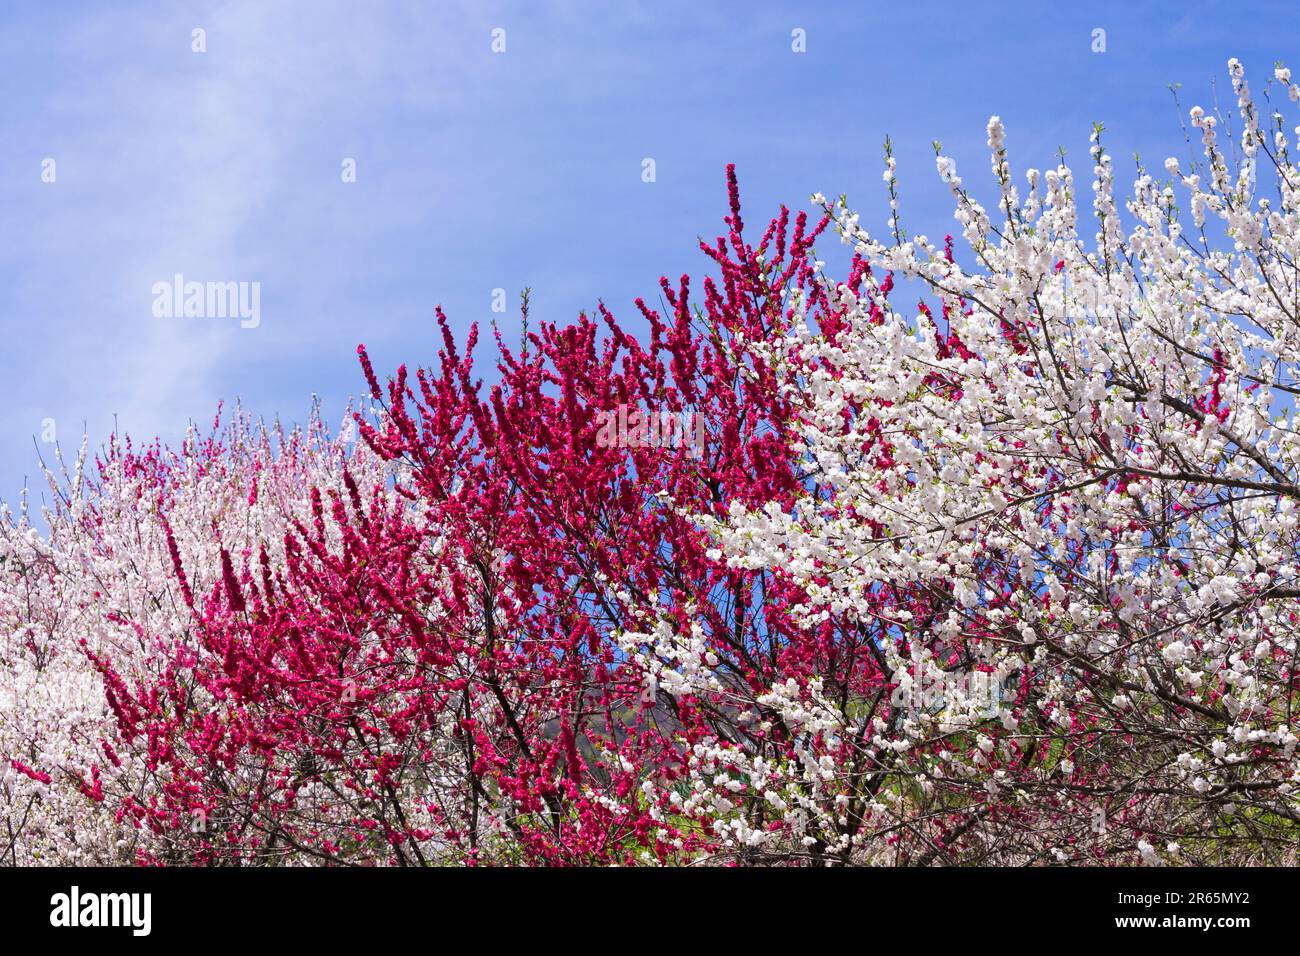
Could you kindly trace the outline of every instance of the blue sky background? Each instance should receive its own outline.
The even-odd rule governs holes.
[[[1258,91],[1279,59],[1300,69],[1300,6],[1292,2],[1210,3],[685,3],[355,3],[241,1],[179,4],[6,2],[0,12],[0,382],[0,498],[13,502],[32,475],[43,419],[54,418],[65,450],[78,444],[84,423],[95,445],[110,433],[114,415],[131,435],[176,440],[190,420],[208,423],[220,398],[290,422],[305,419],[314,392],[333,421],[362,386],[354,346],[364,340],[381,372],[435,358],[434,304],[441,302],[459,332],[491,319],[492,289],[507,288],[513,312],[518,290],[531,285],[536,318],[568,319],[600,298],[631,321],[633,297],[657,295],[657,277],[704,270],[695,237],[716,235],[726,205],[723,166],[738,163],[747,222],[758,228],[781,201],[797,207],[813,192],[848,193],[869,229],[884,229],[880,144],[887,132],[896,143],[905,226],[936,237],[951,229],[951,201],[935,173],[930,142],[940,138],[969,185],[989,186],[985,123],[994,112],[1006,120],[1014,172],[1050,165],[1060,145],[1085,183],[1090,122],[1102,120],[1118,165],[1136,150],[1152,165],[1186,150],[1167,83],[1182,82],[1183,107],[1232,102],[1224,63],[1236,55]],[[243,330],[237,321],[153,317],[151,285],[179,272],[191,279],[261,282],[261,326]],[[343,158],[356,158],[358,182],[340,181]],[[57,160],[57,183],[41,183],[43,158]],[[193,28],[206,29],[207,53],[191,52]],[[806,30],[807,53],[791,52],[792,29]],[[490,51],[494,27],[506,29],[506,53]],[[657,182],[641,182],[643,158],[656,160]],[[1106,53],[1091,52],[1093,28],[1106,30]]]

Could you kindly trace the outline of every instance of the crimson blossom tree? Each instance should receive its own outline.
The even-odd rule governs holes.
[[[499,383],[487,391],[473,376],[474,330],[462,354],[440,312],[444,341],[437,371],[399,369],[385,389],[358,349],[378,417],[356,419],[364,444],[392,470],[364,487],[341,465],[342,487],[309,491],[310,517],[295,518],[278,546],[281,564],[259,547],[220,552],[221,582],[185,596],[192,626],[159,679],[131,688],[100,658],[123,745],[148,739],[168,777],[154,808],[125,797],[122,805],[141,822],[188,830],[170,845],[204,862],[291,858],[337,862],[668,862],[712,856],[758,860],[767,852],[736,840],[732,821],[703,811],[723,804],[700,779],[701,756],[722,741],[746,761],[797,764],[808,742],[760,699],[774,687],[833,675],[845,707],[887,687],[877,638],[855,624],[791,627],[789,604],[800,597],[768,573],[730,567],[715,557],[696,514],[725,515],[734,504],[791,503],[803,480],[791,455],[790,396],[744,345],[785,329],[797,313],[828,306],[811,259],[813,241],[826,225],[781,211],[756,246],[745,241],[734,172],[729,170],[731,208],[726,235],[702,248],[718,268],[694,303],[689,279],[660,283],[668,314],[636,302],[649,336],[643,343],[604,307],[565,326],[543,322],[516,353],[497,338]],[[650,613],[692,631],[688,649],[665,649],[650,665],[628,639]],[[783,831],[789,824],[760,798],[736,794],[730,803],[751,824]],[[699,664],[720,675],[708,693],[683,693],[677,668]],[[798,856],[826,854],[834,838],[828,833],[793,848]],[[798,779],[810,805],[839,797]],[[186,563],[175,554],[176,579],[185,587]]]

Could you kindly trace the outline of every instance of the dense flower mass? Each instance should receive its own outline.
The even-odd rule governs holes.
[[[746,232],[733,170],[724,235],[700,247],[712,264],[703,282],[665,280],[629,325],[606,309],[528,331],[518,349],[494,337],[492,386],[476,373],[477,329],[459,343],[444,317],[437,365],[382,379],[359,348],[369,400],[336,437],[318,419],[291,433],[236,418],[173,449],[114,440],[97,458],[51,472],[45,520],[0,515],[0,850],[6,863],[285,864],[1294,864],[1300,827],[1296,651],[1300,625],[1300,167],[1282,114],[1259,107],[1236,60],[1228,63],[1237,107],[1230,117],[1190,111],[1205,159],[1137,169],[1130,197],[1120,199],[1100,126],[1092,134],[1092,184],[1080,191],[1067,165],[1013,177],[1000,119],[987,125],[996,201],[982,206],[936,143],[937,168],[955,203],[960,241],[905,233],[887,144],[888,229],[872,236],[842,198]],[[835,233],[851,248],[846,278],[832,280],[813,243]],[[1300,88],[1278,67],[1267,95],[1300,102]],[[915,313],[898,311],[902,289],[923,295]]]

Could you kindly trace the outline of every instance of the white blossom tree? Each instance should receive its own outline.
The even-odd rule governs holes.
[[[1042,861],[1293,862],[1300,830],[1295,694],[1299,582],[1300,426],[1300,170],[1292,156],[1299,130],[1255,103],[1238,61],[1229,61],[1239,135],[1222,143],[1228,119],[1191,109],[1205,159],[1189,168],[1170,158],[1159,176],[1137,164],[1130,199],[1116,199],[1116,171],[1097,126],[1091,139],[1092,183],[1081,192],[1068,165],[1025,171],[1023,195],[1012,173],[1000,119],[987,124],[997,203],[981,206],[936,143],[937,168],[953,197],[964,250],[903,232],[895,189],[896,163],[886,147],[892,217],[883,233],[873,236],[845,204],[817,196],[858,258],[855,281],[827,286],[839,309],[838,322],[814,324],[793,308],[788,336],[752,345],[753,354],[779,367],[802,409],[804,455],[815,487],[792,508],[732,509],[728,520],[709,522],[731,566],[770,569],[804,589],[807,626],[846,614],[863,619],[893,674],[892,709],[831,691],[832,673],[773,688],[767,704],[820,742],[820,759],[776,768],[756,766],[724,739],[701,749],[693,807],[737,830],[736,842],[791,850],[791,833],[867,862]],[[738,824],[716,767],[741,763],[784,827]],[[707,693],[708,668],[680,667],[681,637],[661,628],[645,666]],[[905,316],[887,295],[896,278],[922,284],[932,306]],[[1288,70],[1277,68],[1269,94],[1300,101]],[[964,679],[982,673],[1000,693],[973,697]],[[1090,191],[1095,232],[1086,236],[1079,206]],[[917,687],[945,691],[915,707]],[[913,602],[880,603],[882,593],[910,594]]]

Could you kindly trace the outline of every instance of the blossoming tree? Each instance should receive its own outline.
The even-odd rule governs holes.
[[[241,413],[203,438],[192,428],[180,448],[144,447],[116,438],[92,461],[85,447],[66,469],[59,460],[45,472],[50,496],[42,534],[27,510],[0,521],[0,756],[0,796],[4,857],[10,863],[116,864],[140,859],[191,860],[202,831],[203,803],[196,799],[175,813],[171,744],[156,728],[180,723],[175,704],[141,690],[175,675],[179,661],[204,653],[188,603],[221,583],[223,562],[266,554],[271,565],[283,566],[283,530],[310,515],[308,488],[342,489],[344,465],[363,482],[384,484],[385,467],[366,448],[328,434],[317,416],[300,431],[260,427]],[[214,786],[222,785],[217,768],[208,769]],[[157,724],[144,734],[140,726],[151,716]]]
[[[882,647],[900,687],[948,681],[958,672],[985,671],[1000,691],[995,707],[947,693],[936,707],[907,707],[863,730],[858,746],[865,757],[909,760],[914,786],[890,790],[869,823],[881,836],[898,827],[931,844],[925,860],[1275,862],[1295,859],[1300,771],[1295,752],[1298,447],[1294,399],[1300,330],[1300,175],[1281,113],[1262,116],[1236,60],[1228,64],[1241,128],[1230,159],[1218,136],[1223,120],[1192,109],[1205,160],[1189,168],[1170,158],[1160,179],[1138,165],[1131,198],[1121,206],[1099,126],[1091,140],[1093,237],[1081,235],[1079,193],[1069,167],[1026,171],[1023,199],[1012,174],[1000,119],[988,123],[997,206],[981,206],[936,144],[938,171],[953,195],[965,253],[902,232],[891,155],[885,173],[894,217],[883,235],[870,235],[842,201],[826,204],[843,238],[874,274],[830,292],[843,320],[831,329],[802,322],[783,340],[756,345],[801,401],[805,459],[824,487],[790,508],[734,509],[714,526],[732,566],[774,568],[804,589],[812,621],[847,610],[888,630]],[[884,295],[894,275],[919,282],[933,297],[913,318],[896,311]],[[801,686],[799,704],[826,734],[845,736],[854,726]],[[895,587],[926,595],[924,615],[902,605],[881,616],[872,596]],[[1274,79],[1293,103],[1300,93],[1280,67]],[[830,832],[853,826],[842,814],[821,823]],[[850,801],[858,784],[832,767]]]

